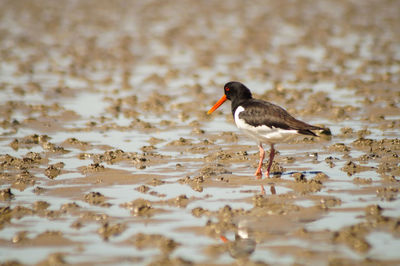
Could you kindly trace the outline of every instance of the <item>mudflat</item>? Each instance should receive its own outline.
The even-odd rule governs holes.
[[[399,18],[400,2],[394,1],[192,1],[2,1],[0,12],[0,265],[232,265],[400,265],[400,230],[400,51]],[[257,144],[244,137],[235,127],[228,103],[209,116],[205,113],[223,93],[223,85],[232,79],[249,85],[256,97],[278,104],[300,119],[330,129],[316,137],[308,136],[275,147],[279,151],[272,167],[272,177],[258,180],[253,176],[258,160]]]

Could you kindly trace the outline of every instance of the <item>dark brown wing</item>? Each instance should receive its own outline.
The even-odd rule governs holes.
[[[289,130],[297,130],[300,134],[311,135],[316,136],[311,130],[321,130],[322,128],[310,125],[302,121],[296,119],[292,116],[284,109],[274,104],[264,101],[256,99],[251,99],[238,104],[246,109],[239,114],[239,118],[244,119],[246,123],[250,125],[255,127],[265,125],[269,127],[273,127],[278,128]]]

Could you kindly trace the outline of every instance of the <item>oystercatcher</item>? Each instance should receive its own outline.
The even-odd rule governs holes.
[[[206,114],[210,114],[214,111],[227,100],[231,101],[232,112],[236,126],[246,134],[257,141],[259,146],[260,159],[255,175],[258,179],[262,177],[262,173],[261,169],[265,154],[262,144],[269,144],[271,148],[270,150],[269,161],[266,174],[268,178],[270,174],[270,170],[275,154],[274,144],[285,142],[299,135],[306,135],[317,136],[310,130],[323,130],[323,128],[311,125],[296,119],[284,109],[276,105],[269,102],[253,98],[249,89],[243,83],[232,81],[225,84],[224,89],[224,94],[220,99]]]

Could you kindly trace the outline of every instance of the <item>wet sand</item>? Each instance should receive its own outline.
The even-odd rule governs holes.
[[[0,265],[7,265],[233,265],[400,265],[400,164],[400,36],[399,1],[286,1],[59,1],[2,1],[0,15]],[[280,105],[300,119],[330,129],[318,137],[309,136],[276,147],[279,152],[272,167],[272,178],[257,180],[253,176],[258,160],[258,148],[254,142],[244,137],[234,125],[228,103],[209,116],[205,113],[223,93],[223,85],[230,80],[242,81],[258,97]]]

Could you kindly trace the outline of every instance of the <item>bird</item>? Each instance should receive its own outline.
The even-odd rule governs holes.
[[[254,174],[258,179],[262,178],[262,164],[266,154],[262,144],[269,144],[270,148],[269,161],[266,172],[266,177],[269,178],[272,164],[275,154],[275,149],[274,145],[286,142],[298,136],[304,135],[313,136],[318,136],[311,130],[325,130],[323,128],[306,123],[295,118],[281,107],[272,103],[259,99],[253,98],[251,92],[245,85],[240,82],[234,81],[230,81],[224,85],[224,95],[211,107],[207,113],[209,115],[213,112],[227,100],[231,100],[231,108],[233,117],[237,127],[247,135],[254,139],[258,144],[260,157],[257,169]]]

